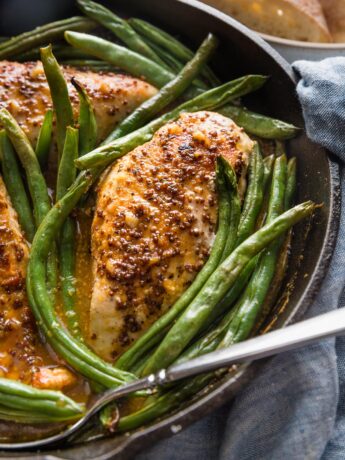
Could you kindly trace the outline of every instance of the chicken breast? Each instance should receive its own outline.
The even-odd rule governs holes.
[[[41,388],[61,389],[76,382],[76,378],[70,371],[54,362],[40,342],[34,319],[29,306],[26,294],[25,283],[26,270],[29,256],[29,247],[23,236],[18,222],[17,215],[13,208],[1,177],[0,178],[0,351],[0,376],[20,380]],[[46,378],[49,372],[50,379]]]
[[[156,93],[156,89],[150,85],[138,79],[125,75],[102,72],[98,73],[86,70],[80,70],[70,67],[64,67],[63,71],[68,84],[69,92],[74,109],[76,118],[78,110],[78,95],[71,82],[72,76],[84,86],[92,101],[96,116],[98,127],[99,140],[104,139],[118,123],[144,101]],[[1,61],[0,66],[0,106],[8,109],[17,120],[28,136],[31,142],[35,145],[43,118],[47,110],[52,107],[50,93],[41,62],[17,63],[18,62]]]
[[[115,163],[108,174],[99,185],[98,198],[92,228],[93,288],[90,308],[89,343],[99,355],[108,360],[114,360],[159,317],[165,313],[191,283],[205,262],[214,240],[217,220],[217,196],[215,188],[215,163],[217,155],[223,155],[235,169],[239,178],[244,177],[248,158],[254,144],[243,131],[229,119],[213,112],[201,112],[192,114],[183,114],[178,121],[166,125],[157,132],[151,142],[139,147]]]

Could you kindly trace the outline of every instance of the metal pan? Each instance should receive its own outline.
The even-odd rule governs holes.
[[[301,111],[295,92],[296,81],[291,68],[277,53],[256,34],[230,18],[212,8],[193,0],[118,0],[114,2],[108,0],[103,4],[126,16],[141,16],[179,36],[189,45],[196,47],[210,30],[217,35],[221,44],[213,63],[214,68],[224,80],[250,73],[260,73],[272,76],[267,85],[253,97],[247,98],[245,102],[249,107],[304,127]],[[278,303],[268,322],[269,328],[281,327],[300,318],[314,299],[327,270],[335,243],[340,215],[339,168],[337,162],[322,148],[312,144],[303,133],[289,144],[289,154],[298,157],[298,202],[310,199],[324,204],[308,230],[308,223],[302,223],[295,229],[288,272],[286,282],[294,281],[289,296]],[[177,411],[147,427],[128,434],[90,442],[40,454],[24,453],[10,455],[3,453],[1,457],[21,459],[117,459],[132,458],[139,451],[193,423],[231,398],[253,377],[263,364],[242,366],[217,383],[207,388],[203,394],[196,396]],[[31,0],[30,5],[24,0],[7,0],[0,2],[0,35],[12,35],[42,23],[76,13],[71,1],[48,2],[40,0]]]

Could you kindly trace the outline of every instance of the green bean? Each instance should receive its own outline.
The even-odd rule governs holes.
[[[151,398],[149,403],[144,406],[140,411],[121,418],[119,424],[119,431],[124,431],[136,428],[155,419],[156,418],[163,415],[179,405],[183,401],[190,396],[195,395],[195,393],[203,388],[212,378],[211,374],[198,377],[188,380],[187,382],[161,395]],[[223,319],[219,324],[187,349],[177,362],[182,362],[212,351],[219,347],[222,339],[224,337],[229,326],[239,310],[233,309]],[[235,342],[241,337],[237,336]]]
[[[277,261],[282,243],[283,234],[271,244],[261,256],[259,262],[251,279],[236,307],[236,313],[233,318],[226,334],[219,347],[222,348],[246,339],[249,335],[254,327],[255,321],[261,309],[275,273]],[[286,158],[284,155],[276,159],[274,167],[267,218],[266,221],[269,225],[284,212],[286,182],[287,166]]]
[[[53,242],[69,214],[82,196],[98,175],[100,171],[94,171],[81,174],[63,197],[50,211],[40,226],[33,241],[27,274],[27,290],[32,310],[40,327],[44,330],[45,335],[57,352],[72,366],[87,377],[107,387],[119,385],[134,378],[131,374],[117,369],[102,360],[84,345],[72,337],[64,328],[54,309],[54,305],[45,285],[46,260]]]
[[[193,52],[172,36],[166,32],[156,27],[151,24],[139,19],[132,18],[127,22],[139,33],[149,39],[183,62],[187,62],[191,59]],[[203,70],[203,74],[213,86],[217,86],[221,83],[208,66]]]
[[[39,133],[35,150],[36,155],[40,165],[43,169],[47,164],[50,151],[53,129],[53,111],[49,109],[46,113],[41,127]]]
[[[17,153],[25,172],[34,210],[34,218],[36,227],[38,227],[51,207],[50,199],[47,186],[43,175],[36,155],[27,137],[11,114],[4,108],[0,110],[0,120]],[[51,250],[48,259],[48,280],[51,292],[55,289],[57,278],[56,249],[52,241]]]
[[[246,240],[238,247],[233,252],[213,273],[193,300],[168,333],[146,365],[144,371],[146,375],[159,369],[169,366],[200,330],[210,313],[233,285],[243,268],[247,265],[249,261],[276,239],[286,232],[293,225],[311,213],[316,206],[311,202],[306,202],[281,215],[272,222],[266,225]]]
[[[285,155],[282,155],[275,160],[272,180],[268,210],[267,219],[265,220],[269,223],[271,222],[283,212],[285,211],[285,203],[287,172],[287,160]]]
[[[237,280],[213,310],[210,314],[201,331],[204,331],[208,327],[216,320],[229,310],[238,299],[241,294],[248,283],[251,276],[256,266],[259,257],[254,257],[241,272]]]
[[[74,220],[69,216],[62,227],[59,242],[60,268],[60,275],[62,291],[62,296],[64,311],[68,327],[76,338],[82,340],[82,335],[80,329],[76,312],[74,307],[76,291],[75,282],[75,233],[76,229]],[[74,165],[74,161],[78,156],[78,130],[69,126],[66,131],[66,135],[65,144],[58,171],[56,193],[56,200],[59,201],[65,194],[76,178],[76,169]]]
[[[118,425],[118,431],[125,431],[137,428],[171,411],[188,398],[196,395],[196,393],[206,386],[214,377],[212,374],[206,374],[188,380],[182,384],[180,384],[162,394],[158,394],[148,399],[146,404],[141,410],[121,418]],[[204,335],[187,349],[176,362],[182,362],[212,351],[216,350],[219,344],[226,332],[229,322],[233,315],[233,311],[230,311],[217,326]],[[106,413],[101,415],[101,422],[106,426],[111,424],[111,414]],[[245,280],[243,277],[243,285],[247,284],[248,274]]]
[[[181,113],[186,112],[193,112],[206,109],[214,109],[225,102],[239,97],[260,88],[266,82],[266,77],[253,75],[240,78],[208,91],[181,105],[172,111],[163,115],[142,128],[122,138],[106,144],[76,160],[77,168],[84,169],[100,165],[105,166],[115,159],[119,158],[130,151],[136,146],[149,141],[157,130],[168,122],[178,118]],[[107,139],[112,139],[112,135]]]
[[[285,209],[288,209],[292,205],[296,191],[297,183],[297,166],[296,157],[295,159],[294,157],[289,160],[287,168],[287,182],[286,186],[285,205]]]
[[[219,198],[219,205],[218,228],[215,240],[209,258],[191,285],[182,295],[169,310],[166,314],[159,318],[116,362],[117,367],[123,369],[129,369],[147,350],[147,344],[156,345],[160,337],[161,332],[171,325],[176,318],[180,315],[194,298],[217,267],[222,256],[227,239],[227,231],[230,218],[231,206],[227,191],[226,180],[224,176],[224,164],[222,160],[217,160],[217,183]]]
[[[223,157],[219,157],[218,161],[222,169],[223,169],[226,182],[228,198],[230,205],[230,214],[229,214],[227,235],[221,258],[219,258],[217,265],[224,260],[224,256],[230,255],[235,238],[231,236],[232,231],[236,235],[240,212],[240,206],[237,189],[237,179],[234,171],[227,161]],[[143,340],[139,344],[135,344],[127,353],[131,355],[135,354],[135,347],[139,352],[140,356],[154,345],[160,342],[165,334],[161,337],[161,332],[158,333],[156,323],[145,335],[149,336],[147,341]],[[231,294],[235,299],[236,301],[238,289],[242,290],[242,285],[248,277],[245,274],[246,278],[240,276],[237,285],[233,290]],[[172,324],[172,315],[169,311],[162,319],[157,320]],[[217,243],[217,237],[209,260],[210,261],[212,257],[212,252],[216,249]],[[174,319],[180,315],[180,311],[178,311],[176,315],[174,314]],[[132,365],[133,361],[129,364],[131,370],[133,370]],[[180,298],[172,309],[180,302]],[[188,289],[192,291],[193,285]],[[197,282],[198,278],[194,281]],[[138,369],[134,372],[137,373]]]
[[[120,124],[106,140],[107,143],[119,138],[142,126],[146,122],[180,96],[186,90],[203,67],[205,63],[216,48],[218,42],[214,36],[209,34],[200,47],[193,58],[181,71],[175,78],[168,83],[154,96],[145,102]]]
[[[264,139],[271,139],[286,140],[294,137],[299,133],[300,128],[277,119],[272,118],[250,111],[243,107],[231,105],[227,105],[217,110],[218,112],[232,119],[248,133]]]
[[[73,126],[74,124],[73,110],[69,96],[67,84],[60,67],[52,52],[52,46],[50,45],[41,49],[41,58],[45,73],[49,86],[56,117],[57,142],[59,154],[61,158],[65,140],[67,126]]]
[[[3,420],[17,423],[26,424],[32,425],[32,424],[55,423],[73,422],[80,418],[80,414],[76,414],[69,417],[61,417],[48,415],[44,413],[33,413],[32,411],[28,412],[19,410],[11,409],[5,406],[0,405],[0,420]]]
[[[86,31],[94,28],[95,24],[94,22],[86,18],[80,17],[72,17],[72,18],[61,20],[38,27],[33,30],[14,37],[0,44],[0,59],[4,59],[31,49],[37,46],[46,44],[56,39],[63,38],[63,35],[66,29],[73,30]]]
[[[258,262],[258,256],[254,257],[242,271],[239,276],[236,282],[211,313],[206,324],[206,326],[211,324],[228,310],[238,298],[247,284]],[[263,189],[265,190],[272,173],[273,166],[275,158],[273,154],[263,160],[264,170]],[[257,220],[256,229],[261,228],[264,222],[266,211],[266,209],[262,209]],[[237,213],[234,219],[238,218]],[[230,252],[227,253],[229,256]]]
[[[90,55],[82,53],[78,50],[70,46],[57,43],[53,43],[53,52],[55,57],[61,59],[90,59]],[[40,47],[38,47],[17,55],[10,58],[18,62],[23,62],[35,60],[40,60]],[[96,62],[101,62],[100,60]]]
[[[263,305],[261,309],[260,316],[256,321],[254,330],[253,331],[254,334],[259,331],[275,303],[283,282],[286,272],[288,264],[290,243],[291,243],[291,229],[284,241],[277,260],[275,273],[270,285],[270,288],[267,294]],[[296,158],[289,159],[287,170],[287,178],[285,196],[285,209],[289,209],[292,205],[296,189]]]
[[[17,212],[20,225],[23,230],[28,241],[32,242],[35,232],[35,227],[31,207],[20,171],[16,155],[5,131],[0,131],[0,152],[3,176],[7,191],[9,195],[14,208]]]
[[[249,161],[249,182],[245,198],[237,236],[237,245],[241,244],[247,238],[252,234],[255,229],[255,224],[260,211],[263,200],[263,191],[264,169],[263,162],[258,144],[256,143],[255,145]]]
[[[4,108],[0,110],[0,121],[3,126],[15,149],[26,174],[28,185],[34,208],[34,214],[36,225],[38,227],[49,210],[50,208],[50,200],[47,187],[36,155],[28,139],[12,115]]]
[[[68,407],[64,407],[61,400],[57,402],[42,399],[40,400],[18,397],[18,396],[6,394],[3,399],[0,397],[2,405],[3,405],[12,409],[23,410],[24,408],[28,411],[36,412],[46,414],[51,416],[66,417],[76,416],[76,411],[75,407],[71,408],[70,405]],[[81,414],[80,408],[77,413]]]
[[[83,341],[83,336],[80,328],[79,321],[75,308],[76,292],[75,263],[75,251],[76,247],[75,240],[76,225],[72,218],[68,218],[64,224],[61,233],[59,241],[60,276],[62,293],[63,307],[67,325],[73,336],[82,341]]]
[[[276,158],[274,154],[264,158],[263,163],[264,167],[263,184],[263,193],[264,193],[262,205],[258,216],[256,222],[255,229],[261,228],[265,221],[267,213],[268,202],[269,198],[269,193],[266,193],[269,185],[270,185],[274,163]]]
[[[28,412],[33,415],[37,415],[41,414],[62,419],[74,418],[82,415],[84,409],[83,405],[78,404],[60,392],[48,390],[40,390],[20,382],[4,378],[0,378],[0,406],[17,410],[21,412]]]
[[[94,110],[90,99],[84,87],[73,77],[72,82],[73,86],[75,87],[78,93],[79,99],[79,118],[78,122],[79,128],[79,155],[81,156],[85,154],[95,148],[97,141],[97,123]]]
[[[61,64],[65,66],[77,67],[83,67],[98,71],[99,72],[110,72],[114,73],[118,71],[118,69],[112,65],[105,62],[104,61],[88,59],[69,59],[61,61]]]
[[[211,313],[204,326],[203,330],[205,330],[209,327],[220,317],[231,308],[231,307],[238,298],[244,289],[247,284],[258,261],[258,257],[255,257],[250,261],[240,274],[236,282],[219,303]],[[268,170],[270,176],[270,168],[274,161],[274,156],[265,158],[264,162],[265,166]],[[231,249],[225,254],[230,255]],[[234,217],[232,216],[230,220],[230,225]],[[238,203],[237,199],[234,200],[238,207]],[[231,183],[235,186],[232,177]],[[210,338],[214,335],[210,332]],[[201,338],[199,342],[204,343]],[[195,346],[201,349],[201,344],[200,346]],[[238,219],[238,215],[236,214],[236,218]],[[222,327],[225,325],[223,323]],[[209,340],[207,338],[206,342]],[[221,340],[219,337],[219,341]]]
[[[212,327],[207,333],[203,335],[186,349],[174,363],[175,364],[179,364],[195,358],[204,354],[211,353],[217,349],[221,341],[226,334],[229,323],[233,318],[236,313],[235,309],[230,309],[226,315],[219,321],[217,325]]]
[[[184,63],[183,63],[176,58],[165,50],[157,45],[157,44],[144,37],[142,37],[142,38],[148,46],[149,45],[152,50],[161,58],[172,72],[177,73],[184,67]],[[205,88],[206,90],[206,86],[205,84]]]
[[[116,37],[123,41],[128,48],[140,54],[161,65],[165,66],[165,63],[160,58],[141,38],[128,23],[128,22],[122,19],[111,11],[103,6],[90,0],[77,0],[78,5],[83,12],[86,15],[114,33]]]
[[[27,290],[31,308],[34,313],[38,325],[45,336],[57,354],[65,359],[66,362],[70,363],[75,370],[89,379],[93,386],[103,387],[108,387],[110,388],[125,383],[112,375],[111,376],[112,367],[106,373],[102,370],[100,370],[86,361],[80,358],[72,351],[57,340],[53,335],[50,327],[48,327],[40,313],[40,309],[37,304],[33,296],[32,285],[28,279],[27,282]]]
[[[238,226],[240,221],[241,209],[240,199],[238,194],[237,181],[236,175],[228,163],[224,167],[224,168],[228,183],[228,187],[232,190],[231,211],[230,219],[229,223],[227,240],[222,255],[221,262],[225,260],[231,253],[235,245],[237,238]]]
[[[150,83],[159,88],[163,86],[173,79],[175,75],[164,67],[137,53],[111,42],[92,35],[81,33],[66,31],[65,36],[66,41],[71,45],[93,56],[97,57],[114,65],[124,70],[134,76],[145,79]]]
[[[223,251],[221,255],[223,258],[226,251],[232,252],[229,243],[229,234],[233,231],[236,236],[238,219],[234,213],[234,207],[239,215],[239,202],[237,194],[237,185],[236,176],[230,165],[223,157],[217,158],[221,168],[224,172],[228,190],[227,196],[223,195],[223,200],[227,199],[230,206],[230,210],[228,218],[228,227],[226,232],[228,236],[223,235],[223,230],[226,226],[225,217],[220,221],[216,239],[210,257],[208,261],[192,285],[166,314],[162,317],[128,350],[120,357],[116,364],[119,368],[124,368],[133,372],[137,373],[138,367],[136,363],[138,359],[140,360],[143,355],[155,345],[160,342],[173,322],[182,312],[186,303],[195,295],[198,289],[198,284],[204,283],[206,272],[211,271],[212,265],[217,266],[221,260],[218,244],[222,238],[226,240],[221,243],[224,247]],[[219,206],[223,206],[222,201]]]

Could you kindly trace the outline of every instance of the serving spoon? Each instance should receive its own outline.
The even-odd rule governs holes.
[[[234,364],[256,360],[298,348],[325,338],[345,334],[345,313],[340,309],[295,324],[234,345],[228,348],[216,351],[186,362],[172,366],[166,369],[118,388],[108,390],[94,398],[83,417],[63,432],[46,438],[32,441],[16,443],[0,443],[0,450],[13,450],[36,449],[56,445],[71,438],[97,413],[108,404],[118,399],[140,390],[150,389],[203,373],[218,369],[226,368]]]

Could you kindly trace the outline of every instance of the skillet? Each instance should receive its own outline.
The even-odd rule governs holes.
[[[195,48],[208,32],[213,32],[220,40],[221,45],[218,50],[213,63],[214,70],[225,81],[248,73],[260,73],[272,76],[270,80],[260,92],[245,99],[245,104],[252,109],[285,120],[303,128],[304,124],[295,91],[296,80],[291,68],[279,55],[256,34],[225,15],[194,0],[121,0],[113,1],[109,0],[101,2],[123,16],[138,16],[148,20],[183,39],[186,44]],[[335,243],[340,215],[339,165],[323,148],[312,144],[303,133],[289,144],[289,154],[298,157],[298,203],[310,199],[324,205],[315,218],[311,226],[304,222],[295,228],[289,267],[284,284],[290,283],[292,287],[288,293],[282,292],[281,299],[263,327],[267,329],[282,327],[301,318],[315,297],[326,273]],[[224,378],[175,412],[161,420],[131,434],[102,439],[36,455],[32,453],[0,454],[2,458],[31,459],[119,459],[132,458],[137,452],[149,447],[154,443],[181,430],[235,396],[260,369],[262,362],[251,365],[244,365],[235,369]],[[29,4],[24,0],[0,0],[0,35],[13,35],[41,24],[77,13],[71,1],[48,2],[44,0],[31,0]]]

